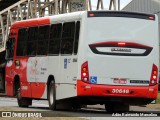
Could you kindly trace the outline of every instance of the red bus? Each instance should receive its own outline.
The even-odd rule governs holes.
[[[129,105],[145,105],[150,103],[157,98],[158,88],[159,51],[159,46],[158,19],[156,15],[148,14],[124,12],[102,11],[85,11],[81,12],[78,12],[33,19],[16,22],[11,26],[8,40],[6,44],[7,51],[6,52],[7,56],[6,73],[6,94],[9,96],[17,96],[19,107],[26,107],[32,104],[32,99],[45,99],[49,101],[49,108],[53,110],[60,108],[79,108],[84,104],[105,104],[106,110],[108,111],[123,110],[129,110]]]

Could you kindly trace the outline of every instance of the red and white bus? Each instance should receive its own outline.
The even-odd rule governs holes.
[[[68,108],[70,107],[79,108],[84,104],[104,104],[107,111],[122,110],[129,110],[129,105],[145,105],[151,102],[157,98],[158,88],[159,55],[159,43],[158,22],[158,18],[156,15],[140,13],[107,11],[80,11],[82,12],[77,12],[27,20],[16,22],[11,26],[9,37],[6,44],[7,52],[6,77],[6,94],[9,96],[13,96],[17,95],[19,107],[26,107],[32,104],[32,99],[45,99],[49,101],[49,108],[53,110],[60,108]]]

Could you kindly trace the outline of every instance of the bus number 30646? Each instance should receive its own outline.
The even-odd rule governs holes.
[[[129,90],[127,89],[112,89],[112,93],[121,93],[128,94],[129,92]]]

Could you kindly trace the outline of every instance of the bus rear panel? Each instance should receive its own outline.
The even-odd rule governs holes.
[[[86,96],[114,98],[114,97],[118,98],[129,99],[134,99],[135,98],[143,100],[146,99],[148,103],[157,98],[158,86],[159,55],[158,20],[157,16],[153,15],[136,13],[120,12],[98,12],[88,12],[85,22],[86,29],[85,29],[83,38],[84,40],[81,44],[84,46],[81,55],[85,57],[82,61],[81,70],[81,80],[78,81],[78,96]]]

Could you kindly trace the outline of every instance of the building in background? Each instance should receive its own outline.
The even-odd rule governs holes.
[[[122,9],[124,11],[138,12],[142,12],[147,13],[157,14],[160,20],[160,0],[132,0],[129,4]]]

